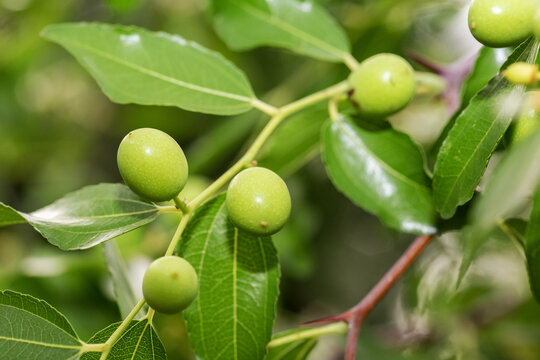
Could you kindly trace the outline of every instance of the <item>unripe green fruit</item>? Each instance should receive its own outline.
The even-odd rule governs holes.
[[[145,300],[151,308],[159,312],[169,314],[175,313],[183,310],[191,304],[195,298],[198,292],[198,278],[196,272],[189,262],[177,256],[166,256],[157,259],[149,266],[145,273],[143,280],[143,295]]]
[[[124,137],[118,149],[117,158],[118,168],[123,179],[130,189],[142,197],[158,202],[172,199],[183,189],[188,177],[188,164],[182,149],[174,139],[160,130],[148,128],[142,128],[133,131]]]
[[[478,41],[487,46],[492,47],[506,47],[517,44],[527,38],[533,32],[533,17],[538,5],[538,0],[473,0],[470,7],[468,20],[471,33]]]
[[[393,54],[378,54],[363,61],[352,73],[349,78],[349,82],[353,90],[351,98],[362,114],[370,116],[384,116],[397,112],[407,105],[413,99],[415,92],[415,85],[414,71],[408,62],[401,57]]]
[[[534,64],[530,64],[525,62],[517,62],[510,65],[507,69],[503,71],[503,75],[511,82],[515,84],[526,85],[532,85],[536,84],[538,77],[538,65]]]
[[[531,135],[535,131],[540,128],[540,91],[532,91],[526,93],[524,102],[518,119],[515,121],[512,133],[512,143],[518,143],[523,141]]]
[[[284,181],[276,174],[272,171],[261,167],[254,167],[245,170],[236,175],[229,185],[226,197],[226,204],[229,218],[234,225],[243,230],[256,235],[270,235],[275,233],[281,229],[286,222],[290,214],[291,208],[291,201],[288,189]]]

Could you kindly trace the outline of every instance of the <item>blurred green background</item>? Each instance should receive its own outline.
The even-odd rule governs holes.
[[[88,184],[122,181],[116,167],[116,147],[127,132],[138,127],[154,127],[170,133],[185,149],[191,172],[190,190],[193,194],[228,167],[267,119],[254,111],[237,117],[226,118],[187,112],[179,109],[112,104],[101,92],[94,81],[65,50],[40,38],[39,33],[46,25],[60,22],[93,21],[135,25],[180,35],[224,54],[247,74],[258,96],[277,107],[346,78],[348,70],[342,65],[324,63],[266,47],[243,53],[230,52],[213,31],[205,0],[195,0],[0,0],[0,201],[23,211],[32,211]],[[367,320],[360,335],[358,359],[540,359],[540,307],[531,300],[523,261],[504,235],[494,238],[457,293],[453,290],[461,248],[458,234],[450,233],[436,240],[402,281],[390,293]],[[280,255],[283,273],[276,331],[294,327],[301,322],[341,312],[356,303],[386,271],[413,238],[386,229],[375,217],[361,211],[335,190],[325,174],[316,145],[298,163],[283,163],[288,154],[265,157],[267,164],[285,176],[293,197],[293,213],[290,222],[274,239]],[[51,246],[27,225],[0,228],[0,286],[43,298],[67,316],[83,340],[120,318],[100,248],[66,253]],[[448,64],[468,57],[479,48],[466,28],[466,1],[394,0],[338,1],[319,1],[340,21],[352,41],[354,56],[360,60],[377,53],[413,51],[434,62]],[[116,239],[129,268],[135,289],[138,293],[142,275],[150,260],[162,254],[177,222],[174,216],[163,216],[159,221]],[[429,151],[446,120],[445,103],[439,98],[421,97],[391,120],[394,126],[408,133]],[[192,359],[181,316],[159,316],[158,329],[172,359]],[[344,341],[341,337],[323,337],[310,359],[342,359]],[[317,135],[318,126],[310,131]]]

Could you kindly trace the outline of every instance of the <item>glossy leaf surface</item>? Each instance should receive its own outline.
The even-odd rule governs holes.
[[[328,174],[336,187],[357,205],[376,215],[387,225],[406,233],[435,233],[435,214],[429,180],[424,170],[424,158],[418,146],[406,135],[390,128],[370,130],[357,125],[348,117],[342,116],[336,121],[327,123],[323,133],[323,157]]]
[[[455,212],[457,207],[470,200],[486,168],[492,153],[510,124],[515,113],[519,108],[520,99],[523,89],[510,83],[500,75],[496,75],[472,100],[456,120],[455,124],[448,134],[439,152],[435,166],[433,182],[434,195],[436,207],[441,214],[443,218],[450,218]],[[516,61],[525,61],[534,62],[538,51],[538,44],[533,41],[527,41],[517,48],[505,64],[503,68]]]
[[[8,290],[0,291],[0,358],[7,359],[44,360],[52,360],[73,359],[77,358],[82,345],[75,332],[64,316],[46,302],[33,297]]]
[[[88,186],[78,191],[69,194],[50,205],[31,213],[25,213],[17,211],[6,205],[0,203],[0,225],[6,225],[23,219],[38,231],[52,244],[64,250],[86,249],[153,221],[159,214],[158,209],[154,204],[140,198],[125,186],[120,184],[100,184],[98,185]]]
[[[146,319],[139,321],[132,321],[128,326],[123,334],[113,346],[107,358],[109,360],[166,360],[167,358],[165,350],[157,334],[150,323]],[[88,344],[94,344],[105,343],[118,327],[121,323],[115,323],[98,332],[89,340]],[[89,352],[82,355],[80,360],[99,360],[101,355],[99,352]]]
[[[176,106],[188,110],[216,114],[233,114],[249,111],[254,96],[251,87],[244,74],[231,63],[219,54],[178,36],[160,32],[151,32],[140,28],[108,25],[95,23],[78,23],[74,24],[61,24],[49,26],[42,32],[42,36],[65,47],[90,73],[96,80],[106,95],[113,101],[120,103],[134,103],[146,105],[165,105]]]
[[[269,237],[256,237],[243,232],[234,227],[228,219],[225,204],[225,196],[221,195],[201,206],[189,223],[184,233],[179,254],[193,265],[199,277],[199,293],[195,301],[184,312],[192,347],[200,359],[207,360],[244,360],[262,359],[266,352],[265,346],[270,341],[275,314],[275,309],[278,293],[279,269],[276,251]]]
[[[331,16],[319,5],[310,1],[286,0],[213,0],[214,24],[217,32],[231,49],[243,50],[261,46],[272,46],[281,47],[297,53],[328,61],[342,61],[349,52],[350,45],[343,30]]]

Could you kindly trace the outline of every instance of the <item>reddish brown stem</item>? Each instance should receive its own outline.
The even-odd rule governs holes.
[[[354,360],[356,352],[358,334],[361,326],[364,319],[392,287],[396,282],[411,265],[432,239],[434,235],[424,235],[416,238],[410,246],[364,298],[355,306],[349,310],[339,315],[321,319],[306,323],[310,325],[331,322],[343,321],[348,323],[349,328],[346,351],[345,360]]]

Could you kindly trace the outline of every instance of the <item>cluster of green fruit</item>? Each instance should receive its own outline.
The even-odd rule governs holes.
[[[181,148],[175,140],[167,134],[159,130],[148,128],[143,128],[132,131],[124,137],[118,149],[117,160],[121,176],[130,189],[143,198],[156,202],[166,201],[176,198],[187,182],[188,174],[188,166],[186,158]],[[253,167],[242,171],[233,178],[227,190],[226,203],[229,218],[236,227],[257,236],[270,235],[280,230],[288,219],[291,208],[291,201],[288,189],[284,181],[272,171],[261,167]],[[143,292],[145,300],[151,308],[164,313],[175,313],[184,309],[195,299],[198,291],[198,280],[196,272],[187,261],[177,256],[164,256],[154,261],[147,270],[143,279]]]

